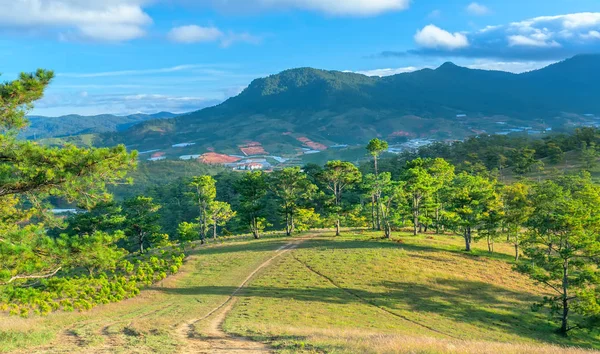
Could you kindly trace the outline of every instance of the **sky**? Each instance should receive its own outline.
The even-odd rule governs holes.
[[[49,0],[0,0],[0,48],[2,80],[13,80],[20,73],[42,68],[54,70],[56,77],[32,113],[41,115],[154,113],[159,111],[186,112],[213,105],[239,93],[254,79],[298,67],[310,67],[380,76],[436,67],[447,61],[472,68],[521,72],[537,69],[580,53],[600,53],[600,0],[415,0]]]

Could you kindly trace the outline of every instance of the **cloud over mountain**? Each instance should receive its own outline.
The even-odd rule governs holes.
[[[469,42],[466,36],[461,33],[451,33],[440,28],[434,25],[429,25],[418,31],[415,37],[416,43],[422,47],[426,48],[439,49],[452,50],[469,46]]]
[[[563,59],[581,53],[600,52],[600,13],[587,12],[552,16],[542,16],[498,26],[488,26],[482,29],[474,31],[452,33],[432,25],[427,26],[418,32],[415,41],[419,48],[403,52],[386,51],[380,54],[387,57],[394,56],[416,55],[431,56],[448,56],[474,58],[490,58],[506,60],[554,60]]]

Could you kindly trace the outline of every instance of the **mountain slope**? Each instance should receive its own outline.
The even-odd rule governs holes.
[[[563,124],[570,119],[580,119],[584,113],[600,114],[600,86],[596,84],[600,75],[600,55],[581,55],[539,70],[520,75],[496,71],[473,70],[447,63],[434,70],[428,69],[381,78],[369,77],[360,74],[304,68],[288,70],[276,75],[254,80],[241,94],[219,105],[169,120],[147,122],[108,138],[107,143],[124,142],[137,148],[148,149],[181,142],[193,142],[204,148],[211,147],[226,152],[237,151],[237,145],[256,140],[266,146],[268,151],[285,153],[301,146],[297,139],[305,137],[324,144],[341,143],[363,143],[376,135],[387,138],[410,137],[460,138],[481,131],[492,131],[499,128],[498,121],[513,127],[525,125],[540,129]]]
[[[155,114],[136,114],[125,116],[117,116],[108,114],[93,116],[69,115],[57,117],[33,116],[28,117],[31,125],[20,135],[25,139],[35,139],[93,133],[100,133],[125,130],[138,123],[150,120],[173,118],[178,115],[167,112],[160,112]]]

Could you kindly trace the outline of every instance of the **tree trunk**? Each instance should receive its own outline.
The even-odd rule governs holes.
[[[566,337],[569,329],[568,326],[569,302],[568,301],[568,269],[569,261],[567,258],[563,263],[563,270],[562,293],[562,302],[563,310],[561,318],[561,323],[560,334]]]
[[[374,193],[371,197],[372,201],[371,206],[371,215],[372,229],[375,230],[376,230],[375,212],[375,195]]]
[[[379,196],[376,196],[376,208],[377,226],[377,230],[381,231],[381,205]]]
[[[336,221],[336,236],[340,236],[340,221],[339,216]]]
[[[374,156],[374,161],[375,175],[378,176],[378,160],[377,156]]]
[[[417,197],[413,197],[413,222],[414,224],[413,235],[417,235],[419,231],[418,229],[419,225],[419,203]]]
[[[385,223],[385,236],[387,239],[391,239],[391,226],[389,222],[387,220]]]
[[[465,228],[465,230],[464,235],[466,247],[466,251],[469,252],[471,251],[470,234],[470,227],[469,227]]]
[[[143,254],[144,252],[144,236],[145,235],[141,234],[139,236],[139,245],[140,253]]]
[[[200,228],[199,232],[200,236],[201,244],[204,244],[207,232],[206,208],[201,200],[199,200],[200,206],[200,214],[199,218]]]
[[[251,223],[251,229],[253,236],[255,239],[259,239],[260,237],[258,229],[258,225],[257,218],[255,217],[253,217]]]
[[[515,241],[514,245],[515,251],[515,262],[518,262],[519,260],[519,237],[517,233],[515,236]]]
[[[290,213],[286,214],[286,234],[287,236],[291,236],[294,230],[294,223],[293,214],[292,212],[288,212]]]
[[[413,231],[413,235],[415,235],[415,237],[418,233],[419,221],[418,210],[414,210],[413,213],[413,225],[414,223]]]
[[[216,240],[217,236],[217,224],[216,220],[213,220],[213,240]]]
[[[435,214],[436,222],[436,234],[440,234],[440,229],[439,225],[440,221],[439,212],[439,208],[436,208],[436,216]]]

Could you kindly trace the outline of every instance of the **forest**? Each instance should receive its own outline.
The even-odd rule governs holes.
[[[365,147],[370,158],[358,166],[346,161],[329,161],[323,166],[313,164],[269,172],[236,173],[222,169],[187,169],[185,175],[167,180],[138,173],[138,181],[130,179],[138,164],[137,153],[126,150],[124,146],[108,148],[49,147],[16,138],[27,125],[26,114],[54,76],[52,72],[41,70],[0,85],[0,310],[19,316],[45,315],[55,311],[84,311],[99,305],[134,297],[144,288],[177,272],[192,248],[238,234],[249,234],[256,239],[274,231],[289,236],[311,229],[331,229],[341,236],[349,227],[378,230],[382,238],[390,238],[399,230],[410,229],[413,234],[461,235],[464,239],[464,252],[470,252],[473,242],[484,242],[492,254],[496,243],[510,243],[514,249],[514,268],[549,288],[553,294],[531,304],[533,311],[546,311],[564,336],[574,330],[597,330],[600,326],[600,186],[594,178],[600,153],[600,131],[583,127],[572,134],[550,135],[543,139],[503,136],[480,136],[453,143],[440,143],[396,156],[387,155],[388,142],[375,138]],[[575,171],[562,171],[553,167],[564,161],[567,152],[576,152],[581,168]],[[55,201],[77,206],[78,212],[65,218],[51,213]],[[551,178],[527,178],[528,174],[550,169]],[[511,182],[506,179],[506,170],[511,172]]]

